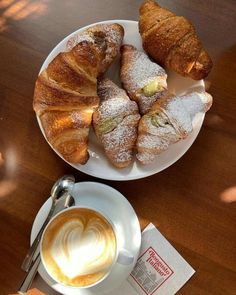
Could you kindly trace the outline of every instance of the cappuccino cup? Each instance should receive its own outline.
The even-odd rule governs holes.
[[[50,220],[43,233],[40,245],[40,253],[42,262],[45,269],[48,274],[53,280],[62,285],[75,288],[90,288],[100,283],[109,275],[116,263],[125,265],[129,265],[133,263],[134,258],[131,253],[125,249],[119,249],[119,237],[116,229],[112,222],[101,212],[92,208],[86,207],[75,206],[61,211]]]

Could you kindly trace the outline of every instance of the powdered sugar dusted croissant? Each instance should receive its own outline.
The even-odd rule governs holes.
[[[101,103],[98,109],[93,116],[93,123],[96,134],[103,146],[106,154],[111,163],[118,168],[123,168],[128,166],[132,162],[133,156],[133,149],[134,149],[137,137],[137,130],[140,117],[137,104],[129,99],[125,91],[119,87],[107,78],[102,78],[98,83],[98,94],[101,100]]]
[[[143,52],[137,50],[134,46],[130,45],[123,45],[121,48],[121,79],[123,86],[127,92],[130,98],[138,103],[141,115],[148,112],[155,101],[161,97],[166,93],[167,84],[166,83],[167,76],[165,71],[162,67],[155,63],[151,61],[147,55]]]
[[[155,158],[155,156],[168,149],[170,145],[177,142],[182,139],[186,138],[192,131],[192,121],[195,115],[200,112],[206,112],[211,107],[212,101],[211,95],[205,92],[200,93],[196,92],[191,93],[183,96],[175,96],[171,94],[167,94],[166,96],[154,104],[149,112],[141,118],[138,129],[137,150],[137,159],[143,164],[151,163]]]

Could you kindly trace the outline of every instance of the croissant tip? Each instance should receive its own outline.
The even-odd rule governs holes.
[[[206,111],[208,111],[211,107],[213,103],[213,99],[212,95],[207,92],[204,92],[204,97],[205,95],[204,100],[204,101],[206,105]]]
[[[159,6],[157,2],[154,0],[145,0],[141,5],[139,9],[140,14],[146,13],[144,12],[147,11],[148,8],[148,10],[154,6]]]
[[[124,53],[126,51],[130,51],[137,50],[135,46],[129,44],[125,44],[121,46],[120,51],[122,53]]]
[[[211,59],[209,57],[208,61],[203,64],[196,62],[192,69],[189,73],[188,76],[193,79],[196,80],[201,80],[206,78],[209,74],[210,73],[213,66],[213,63]]]
[[[118,23],[111,23],[113,24],[109,24],[108,26],[116,31],[123,37],[125,32],[124,31],[124,27]]]
[[[86,151],[87,152],[83,155],[75,153],[73,155],[69,156],[63,156],[64,159],[70,163],[74,164],[75,165],[79,165],[77,164],[84,165],[88,162],[88,161],[90,157],[88,152]]]
[[[114,24],[117,25],[122,33],[123,37],[124,35],[125,31],[124,33],[124,27],[121,25],[117,23]]]

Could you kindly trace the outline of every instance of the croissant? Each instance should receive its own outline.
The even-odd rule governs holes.
[[[161,97],[166,93],[167,89],[167,85],[166,81],[167,77],[165,70],[160,66],[150,60],[146,53],[137,50],[134,46],[130,45],[123,45],[121,48],[121,69],[120,71],[121,81],[130,98],[138,103],[139,109],[141,114],[147,113],[155,101]]]
[[[39,76],[36,82],[34,96],[33,107],[36,113],[39,118],[47,139],[52,146],[66,161],[76,164],[85,164],[89,158],[88,147],[88,137],[92,119],[92,114],[99,104],[99,98],[97,94],[97,77],[106,70],[115,56],[114,52],[118,53],[123,36],[123,28],[116,24],[93,27],[97,34],[90,33],[89,39],[84,38],[67,52],[62,52],[55,57],[44,71]],[[106,34],[110,34],[114,35],[114,29],[117,33],[118,37],[108,44],[106,40],[110,38]]]
[[[124,168],[131,164],[133,157],[133,152],[137,136],[137,130],[140,117],[137,104],[133,101],[131,101],[124,90],[120,88],[110,80],[107,78],[101,78],[98,83],[98,94],[101,100],[101,103],[99,107],[95,112],[93,116],[93,123],[95,132],[98,138],[104,147],[105,153],[108,158],[113,165],[118,168]]]
[[[200,112],[204,112],[208,111],[212,103],[212,99],[211,95],[205,92],[197,93],[199,92],[193,92],[183,96],[175,96],[171,94],[168,94],[154,104],[149,112],[141,118],[138,129],[137,150],[137,159],[143,164],[151,163],[155,158],[155,156],[168,149],[170,145],[179,141],[187,137],[192,131],[192,121],[195,115]]]
[[[144,50],[157,62],[166,67],[175,71],[181,75],[189,77],[193,79],[198,80],[205,78],[209,73],[213,64],[208,54],[203,47],[196,33],[194,26],[185,18],[181,16],[178,16],[166,9],[161,7],[153,0],[147,0],[141,5],[140,9],[139,30],[142,38]]]

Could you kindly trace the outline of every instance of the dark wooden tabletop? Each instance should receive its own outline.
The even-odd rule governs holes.
[[[24,274],[19,267],[29,246],[29,238],[31,227],[37,212],[48,196],[53,182],[65,173],[73,173],[77,181],[92,180],[109,184],[126,196],[136,211],[143,229],[149,222],[153,222],[162,233],[194,268],[197,272],[192,278],[178,293],[184,295],[236,295],[236,242],[235,238],[236,218],[236,45],[236,0],[160,0],[160,4],[190,19],[195,25],[198,33],[214,62],[214,67],[208,78],[209,91],[214,98],[214,103],[207,115],[200,133],[192,147],[180,160],[165,171],[144,179],[126,182],[105,181],[93,178],[74,169],[65,163],[52,151],[39,130],[32,107],[32,97],[36,78],[41,65],[54,46],[68,34],[81,27],[98,21],[110,19],[124,19],[137,20],[140,1],[130,0],[114,1],[102,0],[98,1],[86,0],[43,0],[39,1],[21,0],[0,0],[0,170],[0,295],[15,293]],[[32,285],[48,294],[55,294],[38,275]]]

